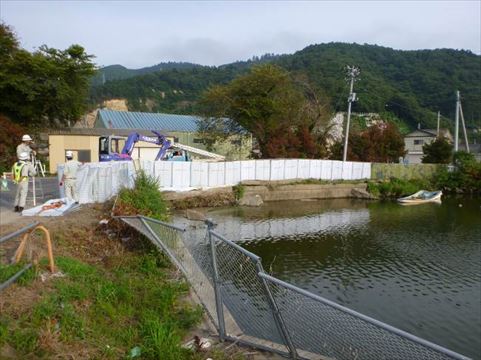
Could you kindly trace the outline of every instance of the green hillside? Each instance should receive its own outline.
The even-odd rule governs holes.
[[[101,85],[106,82],[114,80],[119,80],[147,74],[160,71],[175,69],[188,69],[200,66],[196,64],[185,62],[164,62],[153,66],[136,69],[129,69],[121,65],[111,65],[100,68],[96,74],[92,79],[92,85],[97,86]]]
[[[334,110],[345,110],[348,90],[344,69],[346,65],[355,65],[361,68],[360,80],[356,83],[355,88],[359,101],[354,104],[353,110],[357,112],[392,112],[413,128],[419,121],[424,126],[434,126],[438,109],[447,118],[452,118],[455,106],[455,90],[462,92],[464,113],[468,124],[480,126],[481,112],[481,57],[468,51],[447,49],[404,51],[378,46],[340,43],[329,43],[310,46],[291,55],[275,56],[271,55],[242,62],[238,62],[217,67],[197,66],[167,69],[125,79],[110,81],[101,86],[92,86],[90,96],[92,104],[114,97],[127,97],[130,110],[191,113],[196,111],[196,101],[201,93],[212,84],[227,83],[253,65],[262,62],[274,62],[294,74],[305,74],[312,83],[324,90],[331,99]]]

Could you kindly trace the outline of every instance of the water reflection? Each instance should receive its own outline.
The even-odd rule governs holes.
[[[481,262],[481,199],[445,198],[441,205],[434,204],[406,207],[391,203],[338,200],[307,202],[283,202],[252,209],[244,208],[217,210],[208,213],[218,225],[217,231],[229,238],[242,242],[242,246],[262,257],[265,268],[277,277],[451,349],[475,358],[481,358]]]

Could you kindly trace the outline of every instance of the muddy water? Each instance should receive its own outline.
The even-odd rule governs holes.
[[[217,231],[240,243],[249,250],[262,257],[264,267],[277,277],[387,323],[448,348],[477,359],[481,357],[481,198],[444,198],[442,205],[432,204],[404,207],[392,202],[366,202],[342,199],[307,202],[285,202],[271,203],[259,208],[235,208],[215,210],[208,213],[219,225]]]

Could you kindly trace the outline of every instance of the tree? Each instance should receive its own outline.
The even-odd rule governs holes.
[[[305,82],[296,82],[288,72],[277,66],[266,64],[253,67],[248,74],[236,78],[227,85],[217,85],[210,88],[203,94],[201,102],[201,113],[205,116],[200,125],[201,132],[206,136],[213,138],[225,137],[233,133],[250,132],[258,143],[263,158],[280,157],[319,157],[322,151],[319,145],[319,134],[314,131],[315,125],[328,114],[326,103],[313,95],[313,90],[305,85]],[[311,99],[307,96],[311,92]]]
[[[11,171],[11,168],[15,161],[17,160],[16,147],[23,134],[25,134],[25,130],[20,126],[18,124],[14,123],[4,116],[0,115],[0,172]]]
[[[397,162],[399,158],[405,154],[404,144],[404,140],[397,126],[393,123],[380,122],[369,127],[365,131],[354,132],[349,135],[347,160],[352,161],[385,162]],[[339,142],[333,146],[331,150],[333,159],[342,159],[343,142]]]
[[[447,164],[451,162],[452,158],[452,152],[453,148],[449,141],[443,137],[439,137],[429,144],[423,145],[423,153],[425,154],[422,159],[422,163],[430,163]]]
[[[94,56],[86,54],[84,48],[79,45],[73,45],[65,50],[57,50],[43,45],[36,51],[32,53],[20,48],[15,35],[10,27],[4,24],[0,24],[0,113],[8,115],[21,124],[31,126],[58,125],[77,120],[84,112],[87,106],[87,98],[90,78],[95,73],[95,67],[91,60]]]

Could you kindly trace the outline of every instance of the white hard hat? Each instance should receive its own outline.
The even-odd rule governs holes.
[[[66,151],[66,157],[68,157],[72,158],[73,156],[73,152],[71,151]]]
[[[26,134],[22,136],[22,141],[32,141],[32,138],[27,134]]]
[[[20,159],[18,160],[28,160],[29,156],[30,155],[26,152],[22,152],[23,153],[20,153],[18,158]]]

